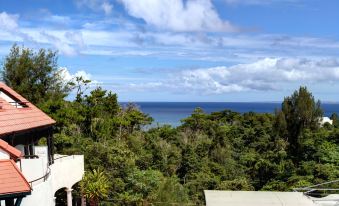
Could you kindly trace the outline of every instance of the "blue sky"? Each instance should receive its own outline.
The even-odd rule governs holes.
[[[33,0],[0,0],[0,59],[7,55],[13,43],[36,49],[43,47],[59,50],[59,67],[64,70],[66,80],[80,74],[92,80],[94,86],[99,85],[118,94],[120,101],[281,101],[283,97],[289,95],[302,84],[308,86],[315,96],[323,101],[339,101],[339,11],[339,1],[334,0],[159,0]]]

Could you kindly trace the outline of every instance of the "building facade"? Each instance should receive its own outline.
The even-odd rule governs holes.
[[[72,206],[72,186],[81,180],[84,174],[84,159],[83,155],[66,155],[54,154],[53,145],[53,126],[56,122],[43,112],[20,95],[3,83],[0,83],[0,140],[2,144],[0,147],[0,206],[22,205],[23,206],[55,206],[55,195],[58,190],[62,189],[66,191],[67,195],[67,205]],[[20,192],[21,196],[15,196],[15,191],[9,191],[1,190],[1,185],[5,181],[7,185],[14,184],[7,181],[9,176],[6,172],[1,173],[2,169],[12,167],[9,163],[15,163],[16,168],[11,169],[20,172],[16,175],[22,177],[22,189],[25,182],[27,182],[29,187],[29,192],[25,186],[24,194]],[[45,137],[46,146],[37,146],[38,142]]]

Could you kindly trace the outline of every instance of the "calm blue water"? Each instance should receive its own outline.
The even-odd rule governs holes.
[[[194,109],[198,107],[202,108],[206,113],[210,113],[227,109],[238,112],[243,113],[251,111],[259,113],[274,113],[275,108],[280,108],[281,103],[274,103],[236,102],[135,102],[138,106],[143,112],[148,114],[154,118],[155,123],[164,124],[169,124],[173,126],[177,126],[180,125],[180,120],[189,116],[190,116]],[[322,103],[322,107],[324,111],[324,116],[329,116],[333,113],[339,113],[339,103]],[[126,103],[122,103],[123,105]]]

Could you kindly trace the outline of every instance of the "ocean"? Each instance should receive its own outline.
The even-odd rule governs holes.
[[[143,112],[148,114],[154,118],[154,124],[161,124],[159,125],[168,124],[174,126],[178,126],[181,124],[180,120],[187,117],[191,115],[194,109],[198,107],[202,108],[206,113],[221,111],[227,109],[241,113],[249,112],[251,111],[259,113],[274,113],[275,109],[281,107],[281,103],[274,103],[252,102],[134,102]],[[339,113],[339,103],[322,103],[322,108],[324,112],[324,116],[330,117],[332,113]],[[121,103],[122,105],[126,105],[128,103]]]

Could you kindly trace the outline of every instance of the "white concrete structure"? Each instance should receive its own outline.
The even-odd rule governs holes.
[[[311,197],[311,198],[315,204],[315,205],[324,206],[338,206],[339,204],[339,195],[335,194],[330,194],[332,195],[329,195],[325,197],[321,198],[317,198]]]
[[[81,180],[84,174],[84,157],[81,155],[74,155],[70,156],[64,155],[55,155],[53,141],[53,127],[57,122],[8,86],[0,81],[0,144],[1,148],[0,155],[1,164],[0,173],[2,179],[0,179],[0,206],[1,206],[4,200],[7,206],[19,205],[24,206],[55,206],[55,195],[56,191],[62,189],[67,193],[67,200],[68,206],[72,206],[72,186]],[[42,138],[46,138],[47,146],[36,146]]]
[[[73,155],[69,156],[65,155],[54,155],[54,163],[48,166],[47,151],[47,147],[35,147],[35,151],[39,158],[37,159],[21,159],[21,166],[22,172],[26,178],[31,184],[33,189],[31,195],[25,197],[22,201],[21,206],[55,206],[55,192],[60,189],[64,188],[67,193],[67,202],[68,206],[72,206],[72,186],[81,180],[84,174],[84,159],[83,155]],[[18,167],[20,167],[20,162],[18,162]]]
[[[322,198],[316,198],[308,196],[301,192],[277,192],[255,191],[226,191],[208,190],[203,191],[205,194],[206,206],[339,206],[339,195],[330,195],[326,197]]]
[[[271,192],[249,191],[217,191],[205,190],[204,192],[205,194],[206,206],[314,206],[313,201],[306,196],[300,192]]]
[[[322,117],[320,121],[320,125],[322,126],[326,123],[328,123],[332,125],[333,124],[333,120],[332,120],[328,117]]]

